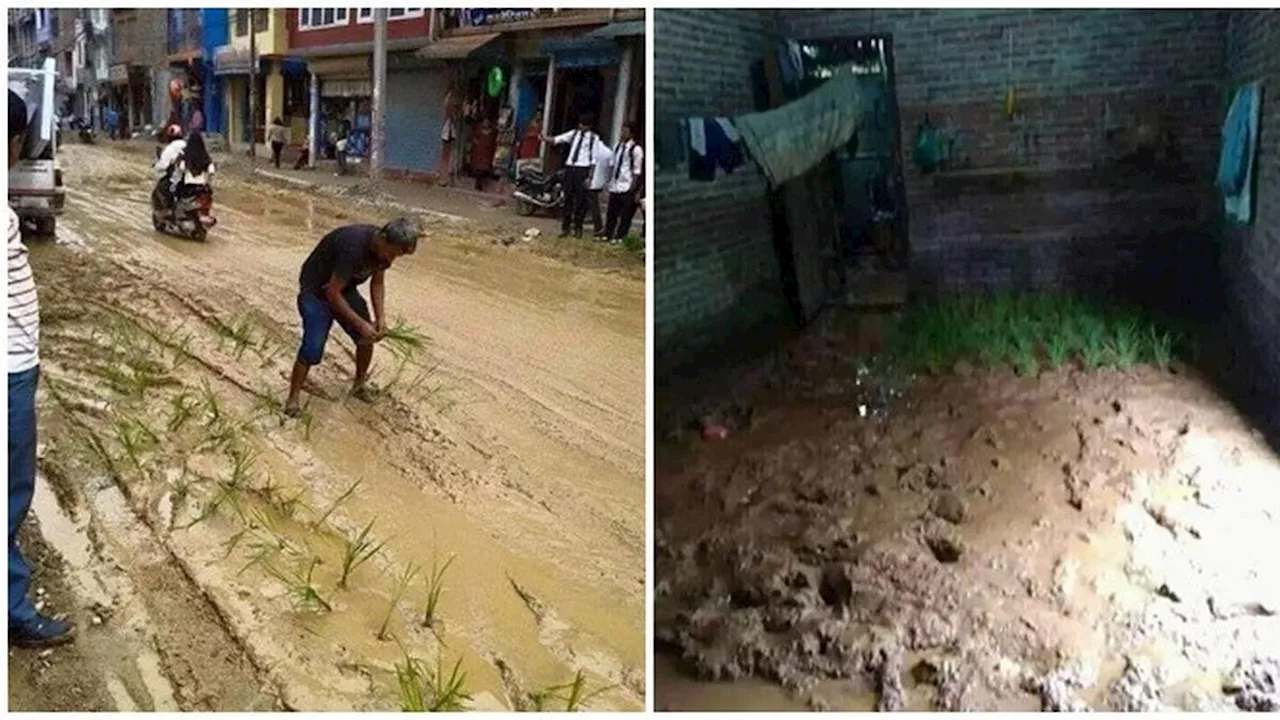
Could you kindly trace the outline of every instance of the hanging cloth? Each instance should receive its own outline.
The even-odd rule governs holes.
[[[760,166],[774,188],[803,174],[818,164],[833,151],[847,143],[857,130],[864,111],[862,89],[850,66],[844,66],[818,88],[803,97],[776,109],[735,117],[733,121],[751,158]]]

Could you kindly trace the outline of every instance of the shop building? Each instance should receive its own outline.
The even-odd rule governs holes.
[[[311,75],[309,125],[315,129],[317,158],[332,157],[334,141],[345,133],[350,157],[367,158],[371,144],[373,80],[374,21],[372,8],[289,9],[289,34],[291,53],[305,59]],[[442,69],[414,54],[431,42],[431,12],[422,8],[390,8],[387,20],[387,103],[385,165],[392,172],[413,175],[428,172],[437,152],[427,130],[431,114],[439,114],[438,103],[432,100],[443,96],[448,84]],[[305,137],[306,126],[295,126],[295,138]]]
[[[623,122],[636,123],[637,136],[643,137],[644,109],[644,10],[634,9],[461,9],[437,10],[441,27],[435,42],[418,55],[452,60],[454,87],[461,95],[460,153],[455,153],[454,171],[466,174],[472,154],[469,150],[476,126],[487,120],[499,127],[498,153],[503,156],[495,167],[510,173],[514,164],[504,149],[518,143],[536,117],[541,116],[541,130],[551,135],[573,128],[582,114],[589,113],[597,117],[596,129],[607,142],[616,143]],[[555,169],[564,159],[542,145],[537,157]],[[502,90],[495,95],[491,84],[494,77],[503,77]]]
[[[306,115],[306,94],[307,70],[304,62],[289,55],[288,11],[283,9],[236,9],[227,11],[228,41],[214,51],[214,72],[223,86],[223,106],[221,115],[229,141],[234,144],[264,143],[267,123],[278,116],[286,122]],[[254,94],[255,117],[250,118],[250,91]],[[255,30],[254,40],[250,42],[250,22]],[[254,57],[257,64],[255,77],[251,70]]]

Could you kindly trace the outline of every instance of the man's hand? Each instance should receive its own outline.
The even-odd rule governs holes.
[[[366,322],[362,322],[357,327],[357,331],[361,338],[360,344],[366,345],[375,343],[381,339],[381,335],[377,328],[372,324]]]
[[[380,341],[386,337],[387,333],[386,321],[380,317],[375,323],[374,328],[374,342]]]

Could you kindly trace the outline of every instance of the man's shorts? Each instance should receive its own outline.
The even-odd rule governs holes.
[[[303,339],[297,358],[301,362],[310,366],[318,364],[323,357],[332,324],[336,320],[353,341],[359,344],[361,337],[355,327],[342,318],[338,317],[326,299],[314,293],[304,292],[298,296],[298,307],[303,327]],[[344,291],[343,296],[355,313],[367,322],[372,322],[366,302],[355,287]]]

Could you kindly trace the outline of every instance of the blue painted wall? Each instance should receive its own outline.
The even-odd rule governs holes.
[[[205,128],[207,132],[224,133],[226,130],[223,115],[223,103],[224,86],[222,78],[213,74],[215,50],[229,42],[228,22],[229,12],[225,9],[203,9],[202,14],[202,44],[205,61],[204,66],[206,70],[203,114],[205,118]]]
[[[443,70],[421,69],[387,72],[388,90],[386,162],[388,168],[418,172],[433,172],[438,164],[440,145],[439,136],[443,119],[443,101],[447,88],[447,76]]]

